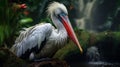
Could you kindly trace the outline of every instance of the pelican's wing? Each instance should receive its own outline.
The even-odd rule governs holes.
[[[46,24],[40,24],[33,26],[29,28],[26,28],[25,31],[21,31],[20,36],[16,39],[15,43],[11,49],[12,53],[13,52],[19,57],[24,54],[27,52],[25,51],[30,51],[36,47],[38,48],[36,49],[40,49],[41,45],[41,43],[51,35],[52,29],[52,25],[48,23],[44,23]]]

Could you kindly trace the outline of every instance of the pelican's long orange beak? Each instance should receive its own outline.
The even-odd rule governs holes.
[[[83,51],[83,49],[82,49],[80,44],[78,40],[72,27],[70,23],[67,15],[60,15],[61,20],[68,34],[68,35],[73,42],[79,47],[81,54]]]

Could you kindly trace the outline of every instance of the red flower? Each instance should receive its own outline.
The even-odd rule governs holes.
[[[23,9],[27,8],[26,4],[22,4],[21,3],[20,8]]]

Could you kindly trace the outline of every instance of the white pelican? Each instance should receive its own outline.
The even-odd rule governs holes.
[[[11,51],[17,55],[19,57],[24,59],[28,59],[32,60],[38,58],[44,58],[49,57],[49,58],[53,56],[56,52],[58,50],[64,46],[65,46],[66,42],[68,37],[78,46],[81,52],[82,52],[82,49],[75,34],[71,25],[68,18],[68,12],[66,8],[63,4],[56,2],[54,2],[50,4],[47,11],[51,18],[57,29],[54,28],[50,23],[38,24],[34,26],[27,28],[23,31],[21,31],[20,35],[16,40],[14,45],[12,46]]]

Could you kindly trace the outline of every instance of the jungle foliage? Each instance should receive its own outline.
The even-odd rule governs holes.
[[[74,22],[72,22],[73,20],[71,18],[71,14],[73,14],[74,10],[72,13],[71,10],[72,8],[76,8],[78,0],[35,0],[37,1],[31,0],[26,0],[28,1],[22,0],[0,0],[0,46],[3,46],[1,47],[6,46],[11,47],[13,45],[16,38],[19,34],[19,31],[23,29],[21,28],[28,27],[29,27],[38,23],[43,22],[50,22],[50,23],[52,22],[47,15],[46,11],[47,9],[48,4],[54,1],[56,1],[64,3],[70,13],[69,14],[70,18],[69,16],[71,22],[73,25],[75,30],[79,30],[76,26]],[[120,1],[118,0],[117,1],[117,6],[116,8],[120,7]],[[114,25],[114,27],[116,26],[118,27],[114,29],[119,30],[119,23],[116,24],[118,25]],[[85,0],[85,4],[87,1],[88,0]],[[113,19],[115,18],[117,17],[113,17]],[[113,21],[112,19],[111,21]]]

